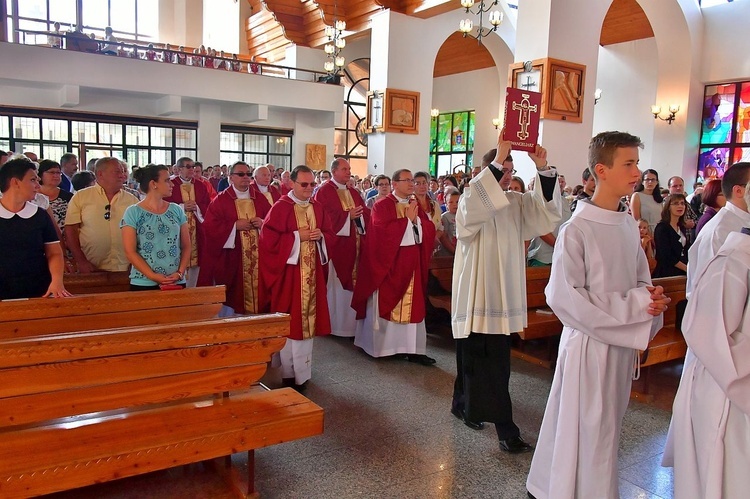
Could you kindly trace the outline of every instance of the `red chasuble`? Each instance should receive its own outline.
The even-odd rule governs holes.
[[[262,193],[259,188],[256,182],[254,180],[250,182],[250,190],[251,188],[253,198],[256,199],[256,204],[259,208],[264,209],[266,213],[270,210],[271,206],[277,202],[281,198],[281,194],[275,186],[269,184],[267,193]]]
[[[419,323],[425,318],[425,294],[428,272],[435,236],[435,227],[421,208],[418,211],[422,229],[422,237],[419,244],[408,246],[400,245],[407,227],[411,227],[411,222],[397,209],[398,201],[392,193],[374,204],[371,215],[371,226],[368,230],[368,238],[358,271],[359,278],[355,287],[352,306],[356,311],[358,320],[364,319],[368,299],[375,291],[379,291],[379,312],[381,317],[392,322],[408,323]]]
[[[190,266],[198,265],[203,250],[204,242],[202,223],[195,214],[194,212],[186,213],[191,234],[191,244],[194,257],[191,257]],[[204,218],[211,200],[206,187],[200,182],[193,181],[192,184],[193,196],[192,200],[195,200]],[[173,202],[179,204],[183,204],[185,200],[182,187],[183,182],[178,175],[171,179],[173,186],[172,196],[163,199],[169,202]]]
[[[260,257],[258,249],[258,234],[248,234],[248,239],[243,245],[243,234],[236,230],[233,249],[225,249],[224,246],[239,216],[239,212],[235,190],[231,186],[219,194],[211,203],[206,213],[203,227],[205,238],[205,250],[202,255],[198,286],[222,284],[227,286],[227,298],[225,304],[241,314],[262,313],[261,304],[268,302],[263,296],[246,296],[245,289],[250,286],[249,292],[257,295],[260,291],[259,280]],[[254,216],[265,218],[267,211],[263,211],[254,206]],[[249,301],[255,304],[248,309],[246,305]],[[255,204],[253,198],[244,201]]]
[[[217,195],[217,192],[211,183],[207,178],[200,176],[202,177],[197,177],[193,180],[197,180],[202,183],[206,186],[209,196],[211,200],[215,199]]]
[[[362,246],[367,237],[358,234],[354,221],[350,220],[348,210],[358,206],[362,206],[365,231],[369,230],[370,220],[370,211],[365,205],[359,193],[351,187],[347,187],[349,196],[344,195],[345,191],[331,181],[324,184],[317,190],[314,199],[322,205],[335,235],[347,222],[350,226],[349,236],[334,236],[334,244],[328,248],[330,260],[336,270],[336,274],[345,290],[353,291],[356,279],[356,271],[360,257]]]
[[[290,338],[297,340],[309,339],[316,335],[330,334],[331,328],[326,293],[326,279],[327,269],[321,263],[319,251],[316,243],[312,241],[301,242],[298,263],[294,265],[286,263],[290,256],[295,239],[294,232],[302,228],[321,228],[328,248],[333,237],[329,224],[319,203],[311,201],[308,209],[294,203],[286,194],[271,209],[265,219],[260,236],[260,252],[263,256],[263,264],[260,269],[261,285],[265,293],[270,299],[270,311],[291,314]]]

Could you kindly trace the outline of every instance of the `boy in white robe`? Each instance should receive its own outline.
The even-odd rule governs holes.
[[[589,148],[589,168],[598,182],[592,199],[579,202],[570,221],[562,227],[554,251],[550,282],[546,289],[547,302],[564,325],[555,374],[527,483],[528,492],[538,499],[554,498],[618,498],[617,454],[622,420],[629,400],[634,364],[639,349],[645,349],[651,337],[662,325],[662,314],[669,301],[660,286],[652,287],[645,254],[641,251],[637,224],[620,202],[621,197],[631,192],[639,177],[638,150],[642,145],[639,138],[622,132],[604,132],[593,138]]]
[[[744,228],[739,232],[731,232],[717,254],[698,277],[685,314],[683,333],[693,357],[692,362],[687,363],[674,402],[672,419],[665,457],[670,456],[668,464],[674,466],[675,497],[700,499],[741,498],[747,497],[750,490],[750,475],[748,465],[750,461],[750,318],[748,303],[750,296],[750,229]]]

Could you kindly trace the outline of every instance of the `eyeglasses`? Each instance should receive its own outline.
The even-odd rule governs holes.
[[[376,185],[378,186],[376,187],[389,187],[390,185],[390,183],[381,183]]]
[[[236,173],[232,173],[232,175],[235,175],[239,177],[243,177],[247,176],[250,177],[251,175],[251,173],[247,172],[234,172]]]
[[[502,169],[501,168],[500,173],[504,176],[508,174],[515,175],[517,172],[517,170],[513,169]]]
[[[394,180],[391,182],[407,182],[411,184],[414,184],[414,180],[412,179],[402,179],[398,180]]]
[[[313,187],[316,186],[316,182],[296,182],[296,181],[294,182],[298,184],[303,188]]]
[[[656,182],[659,180],[655,178],[646,178],[642,181],[647,182]]]
[[[109,204],[108,203],[105,207],[104,219],[108,221],[110,220],[111,216],[111,205]]]

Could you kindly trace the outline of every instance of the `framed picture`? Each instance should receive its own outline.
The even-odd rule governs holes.
[[[542,119],[551,119],[578,123],[582,122],[582,107],[586,66],[566,61],[550,58],[545,58],[510,64],[508,86],[510,87],[534,91],[542,93]]]
[[[378,131],[383,131],[384,127],[383,121],[384,113],[384,95],[382,91],[369,91],[367,94],[367,103],[365,128],[371,133]]]
[[[545,118],[582,123],[582,105],[584,92],[585,74],[586,66],[554,59],[549,59],[546,86]]]
[[[322,144],[306,144],[305,157],[305,164],[312,169],[317,170],[326,169],[326,145]]]
[[[384,123],[383,128],[385,132],[389,132],[419,134],[419,103],[420,94],[417,92],[393,89],[386,89],[385,94],[385,110],[383,116]]]

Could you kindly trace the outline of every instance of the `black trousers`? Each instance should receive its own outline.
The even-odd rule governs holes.
[[[509,392],[510,366],[510,336],[501,334],[484,334],[472,333],[468,338],[456,340],[457,377],[454,384],[453,407],[465,411],[467,419],[476,422],[490,422],[495,424],[499,439],[504,440],[521,435],[520,431],[513,421],[512,412],[512,404]]]

